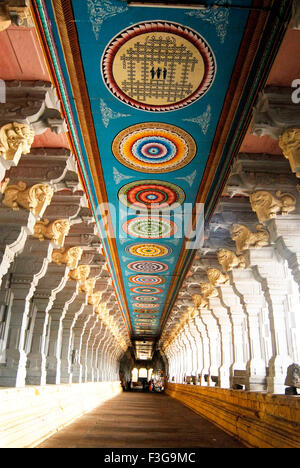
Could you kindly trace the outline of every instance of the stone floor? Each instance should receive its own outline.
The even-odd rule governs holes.
[[[123,392],[80,418],[40,444],[37,448],[245,448],[242,444],[174,399],[164,394],[136,392]]]

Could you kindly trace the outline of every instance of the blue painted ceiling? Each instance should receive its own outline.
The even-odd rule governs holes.
[[[210,151],[247,21],[249,10],[224,8],[203,10],[197,9],[157,8],[129,7],[126,2],[118,0],[78,0],[72,2],[82,60],[97,139],[103,174],[94,173],[90,170],[88,160],[84,152],[86,171],[85,176],[91,189],[92,202],[97,212],[97,196],[93,187],[95,178],[103,177],[115,232],[116,245],[120,263],[123,286],[117,283],[115,267],[111,259],[113,281],[118,292],[124,286],[128,303],[121,306],[128,309],[134,336],[155,336],[167,298],[167,294],[183,244],[183,234],[196,198]],[[185,101],[188,91],[180,99],[178,94],[164,100],[165,109],[159,108],[159,97],[155,102],[153,86],[151,96],[143,102],[142,94],[128,89],[137,77],[130,75],[130,67],[134,67],[133,74],[138,74],[137,63],[149,67],[140,74],[147,74],[147,85],[160,83],[168,88],[177,80],[182,88],[186,85],[201,82],[201,67],[194,66],[189,62],[183,63],[187,55],[176,56],[172,65],[170,51],[165,50],[178,37],[177,48],[183,48],[191,42],[191,50],[186,53],[199,64],[201,55],[204,60],[203,69],[211,74],[207,79],[208,86],[190,101]],[[141,205],[133,207],[130,203],[134,200],[150,204],[154,201],[164,200],[166,208],[158,216],[160,225],[176,226],[177,231],[166,237],[155,237],[155,221],[137,226],[137,218],[146,218],[150,215]],[[74,113],[76,117],[76,107],[68,81],[66,68],[50,0],[45,1]],[[173,152],[181,143],[186,151],[182,164],[171,165]],[[135,145],[130,151],[135,151],[136,159],[126,159],[126,142],[130,137]],[[104,245],[108,248],[103,221],[100,216],[98,221]],[[170,211],[167,205],[174,195],[180,206]],[[193,34],[200,42],[202,48],[200,53],[192,39]],[[151,61],[151,53],[155,54],[158,46],[165,49]],[[118,94],[115,79],[123,90],[126,98]],[[225,3],[233,5],[242,3],[231,0]],[[123,69],[113,67],[117,60]],[[168,253],[162,257],[156,256],[158,252]],[[145,50],[146,31],[149,42]],[[135,54],[140,45],[145,48],[138,49],[139,59]],[[157,129],[164,130],[165,134],[157,133]],[[164,33],[158,26],[165,25]],[[140,34],[135,43],[136,31]],[[243,1],[244,6],[252,3]],[[131,40],[131,47],[125,48]],[[144,61],[140,58],[146,53]],[[220,0],[214,4],[223,4]],[[116,37],[121,43],[115,43]],[[167,96],[164,90],[161,96]]]

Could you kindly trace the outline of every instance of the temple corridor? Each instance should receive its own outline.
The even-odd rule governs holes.
[[[0,0],[0,448],[92,447],[105,448],[300,448],[300,4],[300,0],[55,0]]]
[[[149,449],[154,448],[242,448],[243,444],[228,435],[220,429],[167,395],[160,393],[147,393],[131,391],[121,393],[80,418],[36,447],[39,448],[145,448]]]

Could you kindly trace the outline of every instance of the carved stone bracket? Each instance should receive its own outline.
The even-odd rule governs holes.
[[[291,96],[292,92],[290,88],[267,86],[260,94],[253,113],[254,115],[252,130],[252,134],[262,137],[266,135],[277,140],[284,131],[290,128],[299,128],[299,106],[293,103]]]
[[[279,191],[276,192],[276,197],[267,191],[257,191],[252,193],[249,198],[252,209],[257,215],[259,221],[263,222],[276,217],[277,214],[286,215],[296,210],[296,197],[291,193],[282,193]]]
[[[247,226],[239,224],[234,224],[230,231],[231,238],[235,241],[236,245],[236,253],[239,254],[246,250],[250,247],[259,248],[269,245],[270,241],[269,242],[270,236],[266,228],[262,225],[257,225],[257,232],[253,233]]]
[[[39,216],[43,215],[47,207],[51,202],[54,193],[54,189],[45,184],[37,184],[31,187],[27,188],[27,185],[23,182],[19,181],[17,185],[8,185],[4,192],[4,196],[2,200],[2,204],[16,211],[18,211],[21,207],[31,211],[34,215]]]
[[[0,32],[3,31],[13,24],[20,27],[33,27],[33,21],[31,15],[29,4],[28,0],[6,0],[0,3]]]
[[[224,271],[230,271],[235,268],[242,269],[246,268],[246,260],[244,256],[245,255],[241,255],[237,256],[233,251],[225,249],[220,249],[217,253],[218,260]]]
[[[300,178],[300,128],[295,128],[291,128],[284,131],[279,137],[279,145],[286,159],[288,159],[291,167],[292,172],[296,174],[297,178]],[[300,116],[299,118],[299,127],[300,127]]]
[[[67,236],[71,226],[69,220],[63,219],[56,220],[50,223],[51,222],[46,219],[42,221],[39,221],[35,224],[33,236],[41,241],[48,239],[52,241],[57,245],[63,247],[65,238]]]
[[[84,250],[80,247],[72,247],[67,250],[63,247],[61,250],[57,250],[53,251],[52,257],[52,261],[58,264],[66,264],[71,270],[76,268],[81,258],[83,251]]]
[[[1,104],[0,111],[0,125],[2,126],[7,123],[16,122],[29,125],[36,135],[44,133],[46,129],[50,128],[56,134],[67,132],[67,125],[61,115],[60,102],[57,95],[56,89],[52,86],[51,82],[35,81],[6,81],[6,102]]]

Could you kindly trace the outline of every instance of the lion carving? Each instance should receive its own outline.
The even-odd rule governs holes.
[[[219,269],[215,268],[208,268],[206,273],[210,282],[213,286],[217,286],[221,284],[228,284],[229,282],[229,278],[227,274],[222,273]]]
[[[233,251],[225,249],[220,249],[217,253],[218,260],[224,271],[229,271],[233,269],[234,268],[242,269],[246,267],[246,261],[244,256],[243,255],[237,256]]]
[[[30,211],[37,216],[41,216],[47,207],[50,203],[54,194],[54,189],[45,184],[37,184],[30,187],[28,189],[26,183],[20,181],[15,185],[8,185],[4,191],[4,197],[2,203],[6,206],[13,209],[14,211],[18,211],[21,207],[26,209]]]
[[[208,301],[205,299],[200,295],[194,295],[192,296],[194,304],[194,305],[199,308],[207,308],[208,306]]]
[[[286,215],[295,210],[296,206],[296,198],[293,194],[289,193],[282,193],[279,191],[276,192],[276,197],[269,192],[265,191],[258,191],[251,194],[249,198],[253,211],[256,212],[259,221],[262,222],[274,218],[279,214]]]
[[[234,224],[230,231],[231,238],[235,241],[236,245],[236,253],[241,254],[245,250],[249,249],[250,247],[257,248],[263,247],[269,245],[269,232],[261,224],[257,225],[257,233],[252,233],[248,227],[244,225],[238,224]]]
[[[68,234],[71,227],[71,223],[68,220],[62,219],[57,220],[51,223],[46,219],[43,221],[37,222],[34,228],[34,232],[33,236],[41,241],[48,239],[52,241],[59,246],[63,246],[65,237]]]

